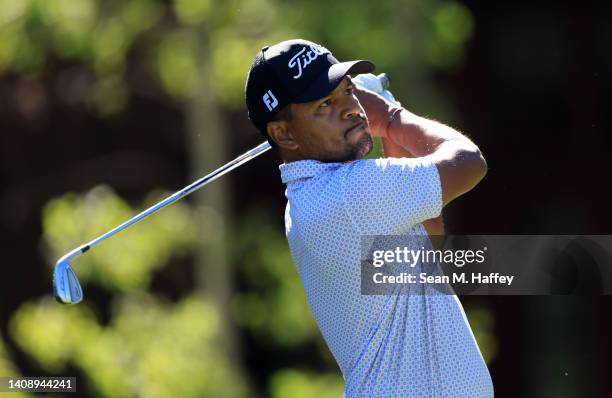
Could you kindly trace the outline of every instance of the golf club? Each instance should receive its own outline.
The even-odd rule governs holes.
[[[83,300],[83,291],[76,274],[70,264],[71,260],[102,242],[110,237],[154,213],[170,204],[175,202],[245,163],[266,152],[272,147],[267,141],[262,143],[212,172],[166,198],[97,238],[71,251],[59,259],[54,267],[53,281],[54,295],[57,301],[63,304],[77,304]],[[389,77],[383,72],[377,77],[384,90],[389,86]]]

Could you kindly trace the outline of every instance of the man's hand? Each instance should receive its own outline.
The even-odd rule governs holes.
[[[388,130],[389,124],[395,113],[399,112],[401,108],[400,102],[395,99],[391,92],[384,88],[379,78],[372,74],[361,74],[356,76],[352,80],[357,85],[356,93],[358,98],[370,120],[370,124],[372,135],[381,137],[384,155],[386,157],[402,158],[403,157],[416,157],[406,149],[389,139],[388,134]]]
[[[384,155],[386,157],[402,158],[403,157],[416,157],[402,146],[389,139],[388,134],[388,130],[389,124],[395,113],[399,112],[401,108],[398,108],[380,95],[374,92],[356,85],[355,92],[368,117],[371,132],[373,136],[381,137]]]
[[[377,76],[370,73],[360,74],[351,78],[352,82],[358,85],[361,89],[366,89],[380,95],[391,104],[398,108],[401,107],[401,104],[393,95],[388,89],[385,84],[389,82],[388,77],[384,73]]]
[[[369,122],[370,130],[373,136],[386,138],[388,125],[393,111],[395,110],[392,105],[381,96],[371,91],[356,85],[354,91],[367,116]]]

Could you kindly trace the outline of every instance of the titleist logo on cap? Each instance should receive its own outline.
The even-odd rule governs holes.
[[[289,60],[288,67],[292,69],[297,67],[297,74],[292,77],[295,79],[299,79],[302,75],[302,71],[313,61],[320,55],[330,52],[323,47],[313,46],[306,46],[296,54]],[[305,50],[309,49],[309,51]]]

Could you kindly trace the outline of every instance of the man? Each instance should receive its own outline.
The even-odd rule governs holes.
[[[326,48],[306,40],[290,40],[262,49],[257,55],[247,78],[246,99],[250,120],[278,151],[284,163],[280,167],[288,201],[285,217],[287,239],[316,321],[343,374],[346,397],[492,397],[493,389],[489,374],[458,300],[455,295],[363,295],[360,290],[360,239],[366,235],[427,235],[423,223],[440,215],[443,206],[473,188],[485,176],[487,165],[477,146],[452,128],[417,116],[388,102],[375,93],[355,87],[349,76],[373,71],[374,64],[363,60],[339,63]],[[381,136],[386,154],[395,158],[363,159],[372,149],[372,136]],[[430,223],[430,232],[434,233],[435,223]]]

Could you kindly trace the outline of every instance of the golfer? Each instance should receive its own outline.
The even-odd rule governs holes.
[[[311,309],[324,338],[341,369],[345,382],[345,397],[493,397],[493,389],[490,375],[456,295],[399,294],[387,295],[363,295],[360,290],[361,237],[367,235],[428,235],[442,232],[437,219],[446,204],[472,189],[486,174],[487,165],[477,146],[466,137],[448,126],[417,116],[374,93],[354,86],[350,76],[372,72],[375,66],[367,60],[339,62],[326,48],[306,40],[289,40],[262,49],[256,56],[247,78],[246,99],[250,120],[277,150],[283,161],[280,170],[288,201],[285,216],[286,234],[294,261],[303,283]],[[363,159],[373,148],[372,136],[381,136],[387,158]]]

